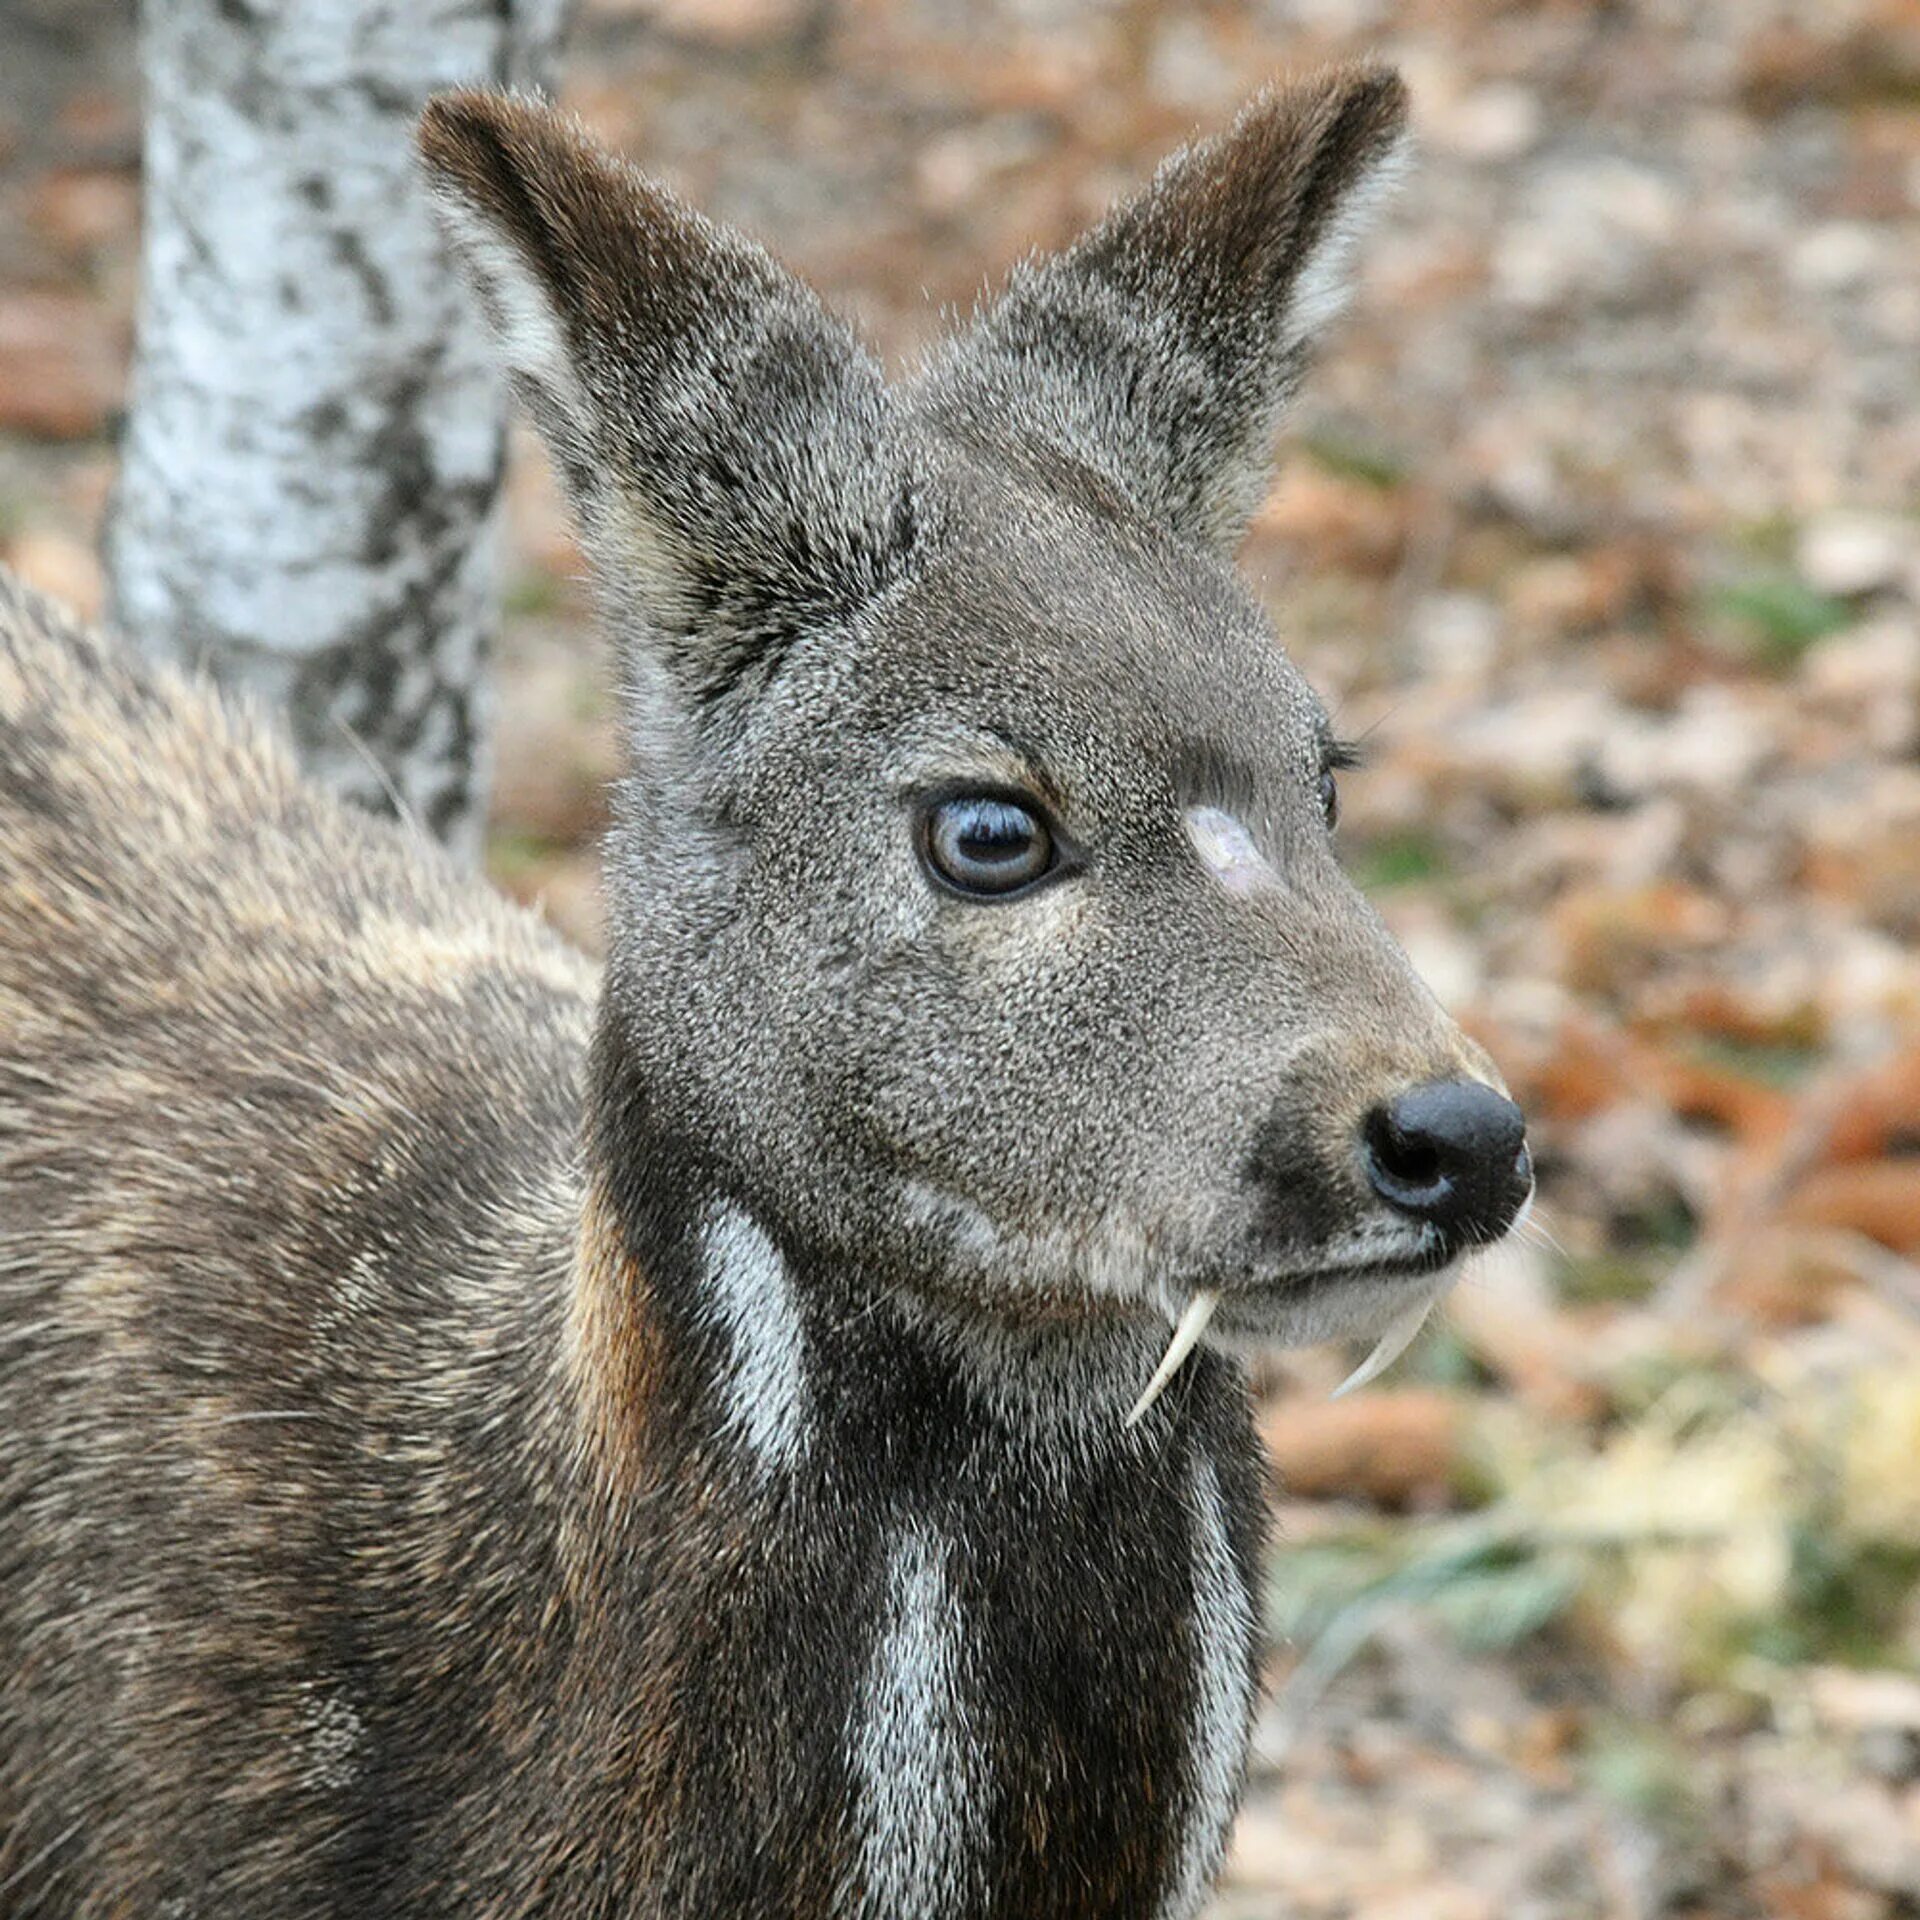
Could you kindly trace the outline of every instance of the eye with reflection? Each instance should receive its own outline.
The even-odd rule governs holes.
[[[1038,806],[1016,796],[976,793],[946,797],[926,807],[919,836],[923,858],[933,876],[953,891],[972,898],[997,899],[1015,895],[1043,880],[1060,866],[1060,842]]]

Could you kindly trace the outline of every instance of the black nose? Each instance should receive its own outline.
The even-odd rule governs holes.
[[[1522,1111],[1511,1100],[1476,1080],[1451,1080],[1418,1085],[1373,1110],[1363,1127],[1364,1158],[1373,1188],[1394,1208],[1440,1228],[1454,1244],[1484,1243],[1499,1237],[1511,1224],[1530,1191],[1531,1173]]]

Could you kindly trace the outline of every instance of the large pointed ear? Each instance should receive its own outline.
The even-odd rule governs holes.
[[[1315,334],[1340,308],[1351,244],[1400,168],[1406,116],[1404,85],[1390,70],[1337,69],[1259,96],[1222,135],[1172,156],[1150,184],[1067,250],[1029,263],[929,374],[930,397],[948,425],[996,440],[1037,440],[1090,466],[1117,484],[1142,512],[1205,544],[1231,548],[1268,486],[1277,418],[1300,378]]]
[[[544,105],[511,96],[463,91],[434,99],[421,121],[420,147],[444,225],[493,327],[510,374],[566,482],[608,604],[640,627],[690,697],[703,704],[769,668],[785,645],[805,628],[845,617],[908,564],[918,528],[911,466],[877,365],[806,288],[744,237],[711,223],[591,141],[575,124]]]

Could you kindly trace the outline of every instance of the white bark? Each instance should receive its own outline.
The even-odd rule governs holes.
[[[413,121],[428,94],[451,85],[545,83],[567,0],[148,0],[142,27],[146,87],[144,268],[135,374],[107,555],[116,619],[143,648],[198,663],[285,714],[309,768],[335,788],[379,810],[397,806],[470,856],[477,852],[484,805],[486,658],[495,598],[492,527],[502,465],[505,403],[480,324],[442,250],[412,154]]]

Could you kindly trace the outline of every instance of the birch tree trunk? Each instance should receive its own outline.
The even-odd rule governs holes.
[[[143,649],[199,664],[285,715],[308,768],[337,790],[378,810],[403,811],[470,858],[477,855],[484,808],[488,645],[495,601],[493,521],[503,462],[505,403],[477,318],[441,249],[412,156],[413,120],[430,92],[457,84],[542,85],[548,80],[567,0],[148,0],[141,23],[145,102],[145,234],[138,350],[106,557],[115,618]]]

